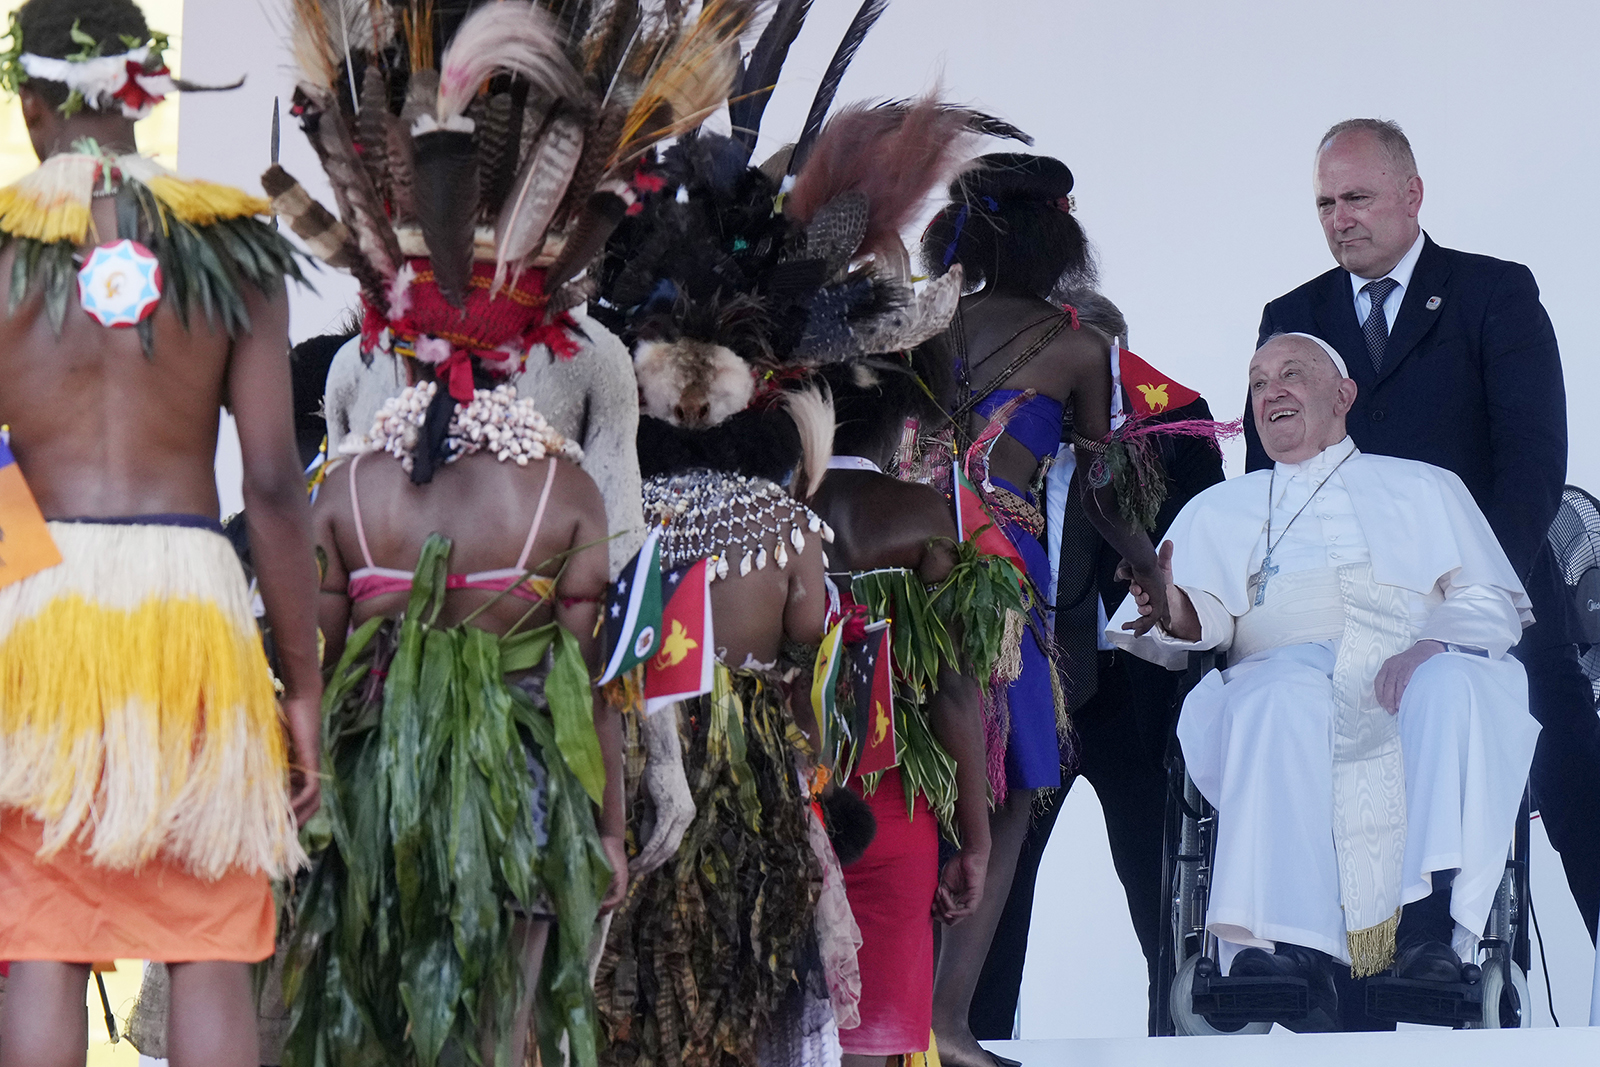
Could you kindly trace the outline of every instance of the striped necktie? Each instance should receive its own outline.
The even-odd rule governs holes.
[[[1370,297],[1371,306],[1362,328],[1371,362],[1375,373],[1381,373],[1389,334],[1384,305],[1387,296],[1400,284],[1391,278],[1383,278],[1366,283],[1361,291]]]

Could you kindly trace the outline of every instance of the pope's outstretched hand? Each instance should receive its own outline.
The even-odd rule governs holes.
[[[1172,559],[1173,546],[1170,540],[1162,543],[1157,556],[1162,580],[1165,586],[1165,602],[1170,614],[1170,620],[1163,627],[1171,636],[1186,641],[1198,641],[1202,633],[1200,621],[1187,594],[1173,583]],[[1117,578],[1130,581],[1129,595],[1135,600],[1141,618],[1124,623],[1122,629],[1131,631],[1136,635],[1142,635],[1158,623],[1150,593],[1134,576],[1128,563],[1125,559],[1118,568]]]

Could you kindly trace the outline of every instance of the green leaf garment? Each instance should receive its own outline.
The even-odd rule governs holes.
[[[939,670],[946,666],[972,677],[989,680],[1002,670],[1003,661],[1019,637],[1007,620],[1026,610],[1018,571],[1009,560],[982,553],[972,540],[954,543],[958,562],[944,580],[930,589],[905,568],[884,568],[852,574],[851,597],[875,620],[890,619],[896,695],[895,718],[899,764],[909,815],[914,812],[917,792],[926,797],[949,841],[960,841],[955,827],[956,762],[935,738],[925,705],[937,688]],[[845,779],[855,759],[853,745],[828,754]],[[842,718],[855,705],[851,695],[842,691],[836,703]],[[840,723],[829,726],[828,737],[847,737],[854,733],[853,727]],[[877,785],[878,774],[864,777],[863,786],[869,794]],[[840,672],[840,687],[849,686],[848,672]]]
[[[808,838],[808,821],[814,817],[794,767],[798,732],[786,703],[782,682],[771,672],[753,669],[731,670],[718,662],[712,692],[679,706],[685,768],[697,811],[675,857],[634,884],[614,918],[596,984],[605,1047],[600,1060],[605,1067],[756,1067],[758,1038],[796,982],[803,979],[816,942],[813,921],[821,872]]]
[[[544,1063],[561,1063],[560,1040],[569,1038],[574,1067],[596,1067],[596,1019],[586,960],[599,903],[611,876],[593,815],[605,781],[587,669],[575,638],[554,624],[504,637],[464,624],[446,628],[435,625],[445,597],[450,541],[434,534],[424,546],[402,620],[371,619],[353,634],[324,694],[324,845],[289,901],[285,996],[292,1018],[284,1062],[290,1066],[476,1063],[480,1030],[491,1026],[498,1040],[494,1063],[505,1067],[521,979],[512,910],[555,917],[533,1013]],[[530,671],[537,684],[507,684],[506,673]],[[535,824],[542,777],[545,841]]]

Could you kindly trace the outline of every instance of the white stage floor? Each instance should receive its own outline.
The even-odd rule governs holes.
[[[1468,1067],[1496,1064],[1508,1067],[1592,1067],[1600,1062],[1600,1028],[1548,1028],[1523,1030],[1457,1031],[1418,1029],[1387,1033],[1301,1035],[1285,1032],[1234,1037],[1133,1038],[1091,1038],[983,1043],[993,1052],[1021,1061],[1024,1067],[1283,1067],[1348,1067],[1358,1064],[1403,1064],[1407,1067]]]

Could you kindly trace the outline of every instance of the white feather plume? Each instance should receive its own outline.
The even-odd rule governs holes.
[[[503,0],[478,7],[464,20],[450,42],[442,58],[435,119],[443,126],[449,119],[462,115],[485,81],[498,72],[508,72],[526,78],[534,88],[559,98],[571,96],[580,90],[579,78],[562,49],[559,32],[551,16],[527,0]]]
[[[787,412],[796,425],[801,440],[803,472],[807,486],[805,495],[808,500],[816,493],[826,473],[832,454],[832,446],[836,424],[833,401],[830,393],[823,388],[814,386],[785,394],[784,400]]]

